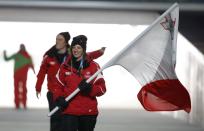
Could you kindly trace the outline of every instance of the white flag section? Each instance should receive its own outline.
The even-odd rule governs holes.
[[[140,35],[123,50],[110,62],[110,66],[115,65],[120,65],[132,74],[138,81],[142,86],[142,88],[138,94],[138,98],[141,103],[146,110],[153,111],[165,111],[184,110],[189,113],[191,108],[190,96],[185,88],[179,81],[177,77],[175,72],[176,56],[176,45],[178,28],[179,12],[179,8],[177,4],[175,4],[162,15]]]
[[[178,4],[174,4],[164,13],[157,19],[144,31],[114,57],[103,66],[103,67],[87,80],[88,84],[92,80],[102,71],[110,66],[119,65],[123,67],[133,75],[138,81],[142,86],[138,94],[138,98],[141,103],[146,110],[151,111],[167,111],[184,110],[189,113],[191,109],[191,103],[189,94],[183,85],[179,81],[177,77],[175,72],[176,56],[176,47],[178,27],[179,13],[179,8]],[[74,97],[79,91],[78,87],[71,95],[66,98],[66,101],[68,101]],[[50,117],[54,112],[58,110],[58,106],[48,114]]]

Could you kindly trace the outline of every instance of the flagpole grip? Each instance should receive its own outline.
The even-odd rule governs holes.
[[[78,87],[77,89],[68,96],[65,98],[66,103],[67,102],[72,98],[80,91]],[[57,105],[50,113],[49,112],[47,116],[50,117],[56,112],[60,109]]]

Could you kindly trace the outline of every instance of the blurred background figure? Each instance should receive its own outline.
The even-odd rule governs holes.
[[[3,53],[5,61],[15,60],[14,61],[14,100],[16,109],[20,109],[21,105],[25,109],[27,108],[26,104],[27,96],[27,86],[26,88],[27,77],[28,69],[31,68],[35,74],[35,72],[33,64],[32,59],[28,52],[27,52],[24,44],[21,44],[18,52],[8,57],[5,50],[4,51]]]

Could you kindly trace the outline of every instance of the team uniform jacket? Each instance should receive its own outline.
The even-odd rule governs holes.
[[[78,115],[78,116],[83,115],[96,115],[98,114],[97,101],[96,97],[98,97],[102,95],[106,92],[106,89],[105,82],[101,73],[95,78],[95,79],[90,82],[92,86],[92,89],[88,96],[81,94],[83,93],[78,93],[70,102],[68,106],[64,111],[63,114]],[[96,62],[90,60],[89,65],[89,66],[81,70],[81,75],[79,75],[76,69],[67,64],[63,64],[60,68],[58,76],[58,80],[61,84],[63,87],[63,94],[60,95],[64,97],[65,97],[70,95],[77,87],[80,82],[84,79],[88,79],[90,77],[101,68],[99,66]]]

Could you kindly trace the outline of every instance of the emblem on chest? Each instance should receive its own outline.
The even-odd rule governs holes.
[[[69,72],[65,72],[66,77],[67,76],[71,75],[71,72],[67,71]]]
[[[84,77],[87,78],[91,77],[91,72],[85,72]]]
[[[55,65],[57,63],[53,61],[50,61],[49,64],[51,65]]]

